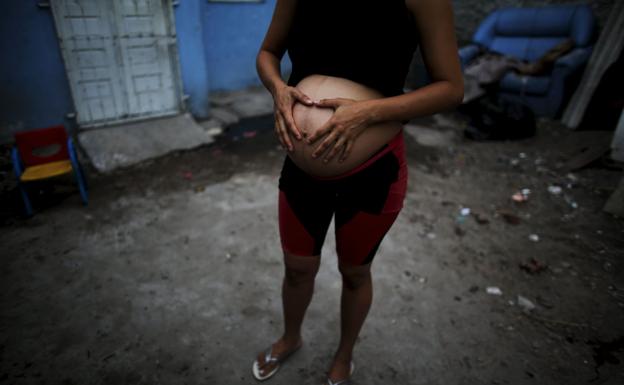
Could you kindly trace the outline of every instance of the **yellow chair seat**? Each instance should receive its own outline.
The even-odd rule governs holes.
[[[27,167],[19,179],[24,182],[48,178],[68,173],[72,171],[72,166],[70,160],[60,160],[62,161],[57,161],[39,165]]]

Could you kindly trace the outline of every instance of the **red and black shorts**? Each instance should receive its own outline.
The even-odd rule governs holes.
[[[299,256],[319,256],[331,219],[335,214],[335,231],[337,255],[342,263],[354,265],[361,265],[370,263],[375,255],[381,242],[402,209],[407,187],[408,176],[403,131],[401,130],[392,140],[359,166],[339,176],[326,178],[313,176],[298,168],[287,155],[279,179],[279,228],[282,248],[287,253]]]

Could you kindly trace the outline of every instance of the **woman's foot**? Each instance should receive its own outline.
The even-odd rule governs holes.
[[[276,373],[280,365],[286,358],[299,349],[302,345],[302,338],[292,341],[286,340],[282,337],[273,344],[269,350],[259,353],[254,364],[254,374],[257,379],[262,380],[267,379]],[[267,355],[269,358],[267,361]]]
[[[332,365],[328,373],[328,384],[339,384],[346,383],[350,378],[352,374],[353,368],[351,359],[334,358]]]

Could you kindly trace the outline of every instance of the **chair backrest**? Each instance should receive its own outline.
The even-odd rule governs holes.
[[[30,166],[62,160],[69,159],[69,155],[67,147],[67,133],[63,125],[45,128],[25,131],[15,133],[15,141],[22,160],[25,166]]]
[[[493,12],[482,22],[473,37],[474,42],[484,46],[491,50],[516,57],[523,60],[534,61],[538,59],[549,50],[566,39],[573,39],[576,48],[589,46],[593,43],[595,28],[595,18],[589,5],[584,4],[576,5],[554,5],[541,7],[513,8],[503,8]]]

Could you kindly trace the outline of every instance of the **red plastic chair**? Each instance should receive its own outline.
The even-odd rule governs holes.
[[[46,179],[73,172],[78,185],[84,206],[88,204],[88,197],[86,183],[81,167],[78,161],[72,139],[68,135],[63,125],[15,133],[15,145],[12,150],[12,157],[15,175],[18,179],[18,184],[24,204],[26,213],[29,217],[34,213],[27,192],[25,184],[32,181]]]

